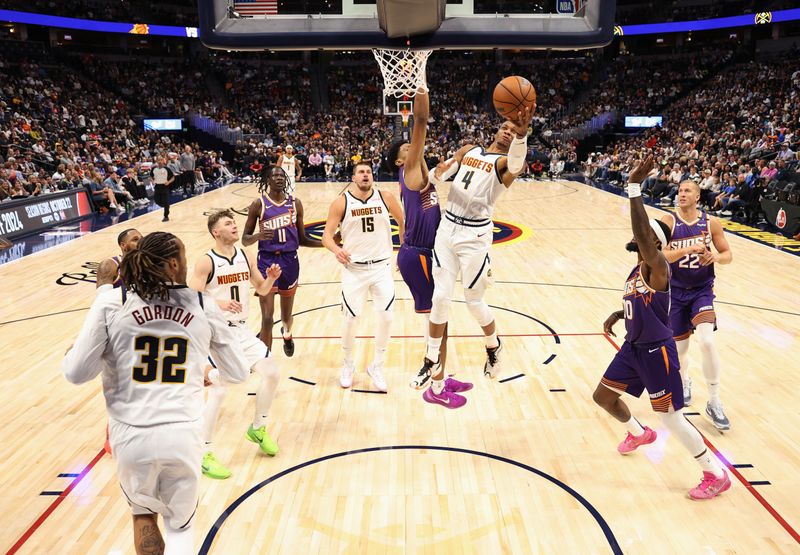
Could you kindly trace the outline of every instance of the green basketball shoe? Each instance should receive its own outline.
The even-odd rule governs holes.
[[[207,476],[214,479],[225,479],[231,476],[231,472],[223,465],[219,462],[211,452],[208,452],[204,455],[201,467],[202,473]]]
[[[270,456],[275,456],[279,450],[277,443],[269,436],[265,426],[261,426],[260,428],[253,428],[252,423],[248,429],[246,436],[249,441],[256,443],[258,443],[262,452]]]

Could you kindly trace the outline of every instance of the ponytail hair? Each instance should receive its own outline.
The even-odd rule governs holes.
[[[140,240],[138,248],[126,254],[122,259],[119,270],[119,274],[126,286],[147,302],[155,298],[165,301],[169,299],[169,285],[173,280],[168,271],[168,260],[180,257],[180,247],[176,236],[167,232],[154,232],[147,235]]]

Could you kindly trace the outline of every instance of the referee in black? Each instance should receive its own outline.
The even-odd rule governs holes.
[[[162,222],[169,222],[170,200],[170,187],[175,180],[175,175],[166,165],[163,157],[157,158],[157,165],[151,171],[151,175],[154,185],[154,199],[157,204],[164,208],[164,215]]]

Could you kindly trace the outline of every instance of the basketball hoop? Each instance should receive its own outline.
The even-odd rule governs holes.
[[[432,51],[428,50],[413,51],[408,49],[373,49],[374,56],[380,67],[385,85],[385,94],[399,99],[404,96],[413,97],[417,94],[418,90],[428,91],[426,80],[426,66],[427,60]],[[404,121],[408,120],[404,114]]]

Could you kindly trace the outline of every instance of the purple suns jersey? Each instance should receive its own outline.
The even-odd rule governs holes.
[[[634,267],[626,281],[623,297],[623,308],[627,333],[625,338],[629,343],[638,344],[650,344],[664,341],[673,337],[670,325],[670,291],[663,292],[653,290],[644,280],[641,274],[641,264]]]
[[[713,264],[702,266],[699,260],[700,254],[688,254],[671,264],[672,275],[671,282],[672,287],[684,289],[697,289],[713,283],[715,276]],[[712,239],[707,213],[702,212],[700,218],[691,223],[682,220],[677,214],[673,215],[674,223],[670,245],[671,249],[683,248],[698,244],[704,245],[706,249],[711,249]]]
[[[405,226],[404,243],[414,247],[432,249],[434,245],[436,234],[441,218],[441,212],[438,202],[438,197],[435,187],[432,182],[424,192],[414,191],[407,187],[404,180],[404,168],[400,168],[399,173],[400,193],[405,215]]]
[[[262,211],[259,223],[260,230],[274,230],[272,240],[259,240],[258,245],[259,252],[271,253],[296,251],[299,246],[299,238],[296,223],[296,214],[293,196],[289,196],[280,204],[275,203],[265,195],[261,195]]]

